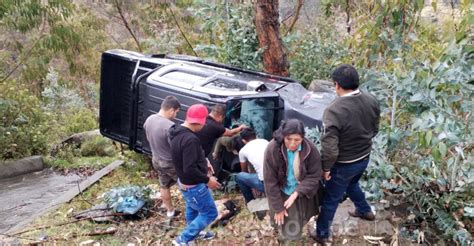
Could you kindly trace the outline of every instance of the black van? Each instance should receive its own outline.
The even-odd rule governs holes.
[[[217,103],[225,104],[227,108],[225,126],[229,128],[236,124],[244,123],[254,128],[260,138],[270,139],[273,131],[277,128],[282,120],[296,118],[302,120],[307,127],[320,127],[323,112],[325,108],[335,97],[334,91],[317,93],[307,91],[300,83],[292,79],[258,72],[245,70],[222,64],[206,61],[196,57],[175,55],[149,55],[123,50],[110,50],[102,53],[100,91],[100,131],[102,135],[128,145],[132,149],[141,153],[151,154],[142,125],[148,116],[159,111],[161,103],[168,94],[177,97],[182,106],[176,120],[178,122],[184,121],[185,113],[189,106],[200,102],[210,107]]]

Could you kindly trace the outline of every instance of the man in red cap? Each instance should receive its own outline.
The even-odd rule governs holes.
[[[217,218],[218,212],[209,188],[214,189],[221,187],[214,176],[208,177],[208,163],[201,146],[199,138],[194,134],[203,128],[208,114],[208,109],[203,104],[194,104],[187,110],[185,122],[180,125],[177,124],[170,128],[169,133],[171,141],[171,154],[178,178],[178,185],[182,193],[186,204],[185,213],[186,221],[187,225],[180,235],[173,241],[173,245],[186,245],[195,240],[208,240],[214,238],[214,233],[210,231],[202,231]]]

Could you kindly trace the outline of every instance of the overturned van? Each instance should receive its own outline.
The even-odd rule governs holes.
[[[245,70],[217,63],[206,61],[196,57],[173,55],[146,55],[134,52],[122,50],[109,50],[102,54],[100,90],[100,130],[102,135],[125,144],[135,151],[147,154],[151,153],[142,125],[148,116],[159,111],[161,103],[168,94],[177,97],[182,106],[175,121],[180,122],[184,121],[186,110],[193,104],[199,103],[206,104],[209,108],[218,103],[226,104],[227,109],[226,118],[224,123],[226,127],[230,128],[234,125],[242,123],[253,127],[260,138],[270,139],[273,131],[277,129],[282,120],[293,118],[298,118],[308,127],[320,127],[324,109],[335,97],[335,93],[331,91],[319,92],[309,92],[299,83],[293,79],[252,71]]]

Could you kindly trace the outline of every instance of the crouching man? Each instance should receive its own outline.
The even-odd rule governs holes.
[[[185,201],[185,215],[187,225],[181,233],[173,242],[174,245],[187,245],[194,240],[208,240],[214,238],[214,233],[210,231],[202,231],[217,218],[218,212],[213,197],[208,188],[217,189],[220,185],[215,177],[208,177],[208,163],[201,146],[199,138],[194,134],[202,129],[205,123],[208,112],[207,108],[201,104],[197,104],[191,106],[187,111],[185,122],[180,125],[176,124],[170,128],[169,133],[171,141],[171,154],[178,178],[178,185]]]
[[[251,128],[245,128],[240,134],[245,145],[239,152],[239,156],[241,168],[242,172],[238,173],[235,178],[235,180],[239,187],[244,197],[246,203],[250,202],[251,200],[255,199],[253,194],[252,189],[256,189],[260,192],[264,192],[263,174],[263,170],[264,154],[267,146],[269,142],[264,139],[257,139],[255,131]],[[256,173],[248,173],[248,163],[250,163],[254,169]]]

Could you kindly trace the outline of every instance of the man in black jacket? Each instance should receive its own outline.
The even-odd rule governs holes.
[[[372,145],[372,138],[377,134],[380,115],[379,103],[372,95],[359,91],[359,76],[356,70],[352,66],[344,64],[336,68],[332,74],[332,78],[335,83],[337,93],[339,97],[325,109],[323,117],[323,126],[324,130],[321,140],[321,154],[324,178],[326,182],[326,192],[323,199],[320,213],[317,222],[316,235],[311,235],[318,243],[325,244],[328,240],[330,232],[330,227],[339,203],[345,192],[357,208],[349,215],[367,220],[374,220],[375,216],[365,198],[364,193],[359,186],[359,181],[368,164]]]
[[[177,124],[170,128],[169,133],[171,141],[171,154],[178,178],[178,185],[183,195],[186,205],[186,209],[185,213],[187,225],[180,235],[173,242],[174,245],[188,245],[191,241],[201,239],[212,239],[215,235],[210,231],[202,231],[217,218],[218,212],[209,188],[214,189],[218,188],[220,185],[215,177],[208,177],[208,163],[201,146],[199,138],[194,134],[202,129],[205,123],[208,112],[207,108],[201,104],[197,104],[191,106],[187,111],[185,122],[181,125]]]

